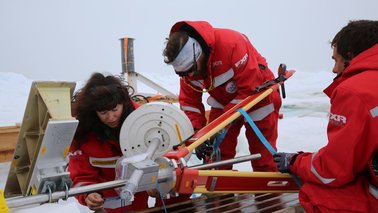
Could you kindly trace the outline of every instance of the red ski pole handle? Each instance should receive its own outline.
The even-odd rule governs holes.
[[[286,65],[282,63],[279,65],[278,72],[278,76],[284,76],[286,71]]]

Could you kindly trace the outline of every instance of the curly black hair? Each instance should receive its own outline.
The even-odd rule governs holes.
[[[355,57],[362,52],[368,49],[378,43],[378,21],[368,20],[355,20],[351,21],[337,33],[331,42],[331,46],[337,48],[337,52],[346,60],[350,60]]]
[[[81,140],[87,137],[90,132],[95,132],[97,136],[104,140],[109,138],[114,139],[118,139],[119,135],[109,135],[109,132],[119,132],[120,127],[116,130],[112,130],[101,122],[96,113],[98,111],[111,110],[118,104],[123,104],[123,110],[121,119],[122,123],[126,118],[135,108],[131,100],[129,93],[129,86],[123,83],[120,78],[111,75],[105,76],[100,73],[93,73],[92,75],[83,88],[76,92],[72,101],[72,113],[74,117],[79,120],[79,124],[75,136],[76,143],[81,143]]]

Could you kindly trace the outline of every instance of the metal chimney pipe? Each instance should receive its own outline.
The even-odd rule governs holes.
[[[136,39],[132,38],[125,37],[120,39],[121,41],[121,50],[122,70],[121,74],[124,75],[128,73],[133,73],[135,72],[134,61],[134,40]]]

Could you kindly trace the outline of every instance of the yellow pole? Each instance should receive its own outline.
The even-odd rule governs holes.
[[[233,114],[220,124],[210,131],[206,133],[206,134],[199,138],[197,140],[187,147],[190,153],[198,146],[201,144],[209,138],[214,135],[230,123],[236,119],[242,114],[233,108],[229,109],[231,110],[235,110],[235,113]],[[262,100],[263,99],[273,92],[274,90],[273,88],[269,88],[259,95],[252,101],[247,104],[243,107],[241,108],[245,111],[247,111]]]
[[[264,178],[287,178],[291,179],[291,178],[290,174],[284,174],[277,172],[255,172],[243,171],[221,170],[198,170],[198,174],[200,178],[201,176],[208,177],[231,177]],[[274,190],[274,188],[270,189],[272,190],[267,189],[263,190],[252,190],[238,191],[234,190],[226,191],[228,190],[220,191],[221,190],[210,191],[204,186],[203,185],[199,185],[194,189],[193,193],[211,193],[218,194],[237,193],[241,194],[246,193],[250,194],[253,193],[285,193],[296,192],[299,190]],[[253,179],[250,180],[253,181]]]
[[[5,201],[3,190],[0,189],[0,213],[8,213],[8,208]]]
[[[211,191],[207,190],[205,186],[198,186],[194,189],[193,193],[213,194],[231,194],[229,193],[236,194],[246,194],[265,193],[294,193],[299,191],[297,190],[259,190],[241,191],[237,191],[233,190],[227,191],[228,190],[218,191]]]
[[[242,171],[222,170],[198,170],[198,176],[213,177],[249,177],[253,178],[254,177],[273,178],[291,178],[290,174],[285,174],[278,172],[258,172]]]

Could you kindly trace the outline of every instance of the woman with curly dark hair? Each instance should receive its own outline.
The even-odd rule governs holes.
[[[72,108],[73,116],[79,120],[79,124],[70,151],[70,160],[68,168],[70,173],[71,178],[75,187],[100,183],[114,180],[115,176],[115,165],[118,158],[122,156],[119,140],[120,129],[125,119],[137,106],[130,98],[127,86],[118,78],[110,75],[106,76],[100,73],[94,73],[87,82],[84,87],[75,94],[73,99]],[[95,211],[104,210],[108,212],[120,212],[130,210],[140,210],[148,208],[148,194],[145,192],[137,193],[132,205],[124,206],[114,188],[97,192],[77,196],[78,201],[90,209]]]

